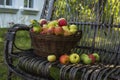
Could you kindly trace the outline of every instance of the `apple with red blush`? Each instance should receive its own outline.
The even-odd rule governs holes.
[[[69,57],[69,55],[65,54],[64,54],[60,56],[59,59],[60,63],[63,64],[68,64],[70,60]]]
[[[58,21],[58,25],[62,27],[63,26],[67,26],[67,20],[64,18],[59,18]]]
[[[92,54],[88,54],[88,56],[91,60],[93,65],[95,63],[96,59],[94,55]]]
[[[63,35],[64,31],[62,27],[55,27],[54,30],[55,35]]]
[[[47,24],[47,20],[45,19],[40,19],[39,23],[42,27],[44,24]]]

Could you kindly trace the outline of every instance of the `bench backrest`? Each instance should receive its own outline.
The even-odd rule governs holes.
[[[66,18],[70,25],[71,24],[76,24],[81,31],[82,29],[83,35],[81,40],[78,44],[79,49],[77,48],[73,50],[81,54],[82,53],[91,53],[96,52],[100,54],[101,58],[101,62],[109,64],[120,64],[120,26],[120,11],[119,6],[120,8],[120,4],[119,0],[46,0],[46,4],[44,9],[43,10],[43,14],[41,17],[41,18],[45,18],[49,20],[57,19],[61,17],[62,17]]]

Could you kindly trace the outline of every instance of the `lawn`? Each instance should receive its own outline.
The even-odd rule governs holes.
[[[6,73],[7,75],[7,68],[4,63],[4,56],[3,58],[4,52],[3,54],[4,46],[4,42],[5,34],[7,30],[8,29],[2,29],[4,28],[1,29],[0,27],[0,80],[6,80],[6,75],[7,77]]]
[[[0,28],[0,80],[6,80],[7,74],[7,67],[4,62],[4,45],[5,37],[7,30],[7,28]],[[17,32],[17,37],[15,41],[15,42],[19,48],[25,49],[30,47],[30,41],[28,33],[25,31],[19,31],[21,32]],[[16,76],[15,80],[19,80]],[[26,34],[26,35],[25,36],[25,34]]]

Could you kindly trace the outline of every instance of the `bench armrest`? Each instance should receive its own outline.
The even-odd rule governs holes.
[[[7,34],[6,32],[5,41],[5,46],[4,50],[5,54],[12,54],[13,52],[13,46],[17,49],[22,51],[24,50],[19,48],[15,45],[14,41],[15,43],[15,39],[17,31],[25,31],[23,30],[28,31],[30,30],[30,27],[26,26],[28,25],[20,24],[16,24],[14,25],[12,26],[14,27],[9,28]]]
[[[30,27],[26,26],[28,25],[22,24],[14,24],[16,25],[12,25],[14,26],[12,27],[7,31],[10,32],[8,31],[12,32],[15,32],[21,30],[25,30],[29,31]]]

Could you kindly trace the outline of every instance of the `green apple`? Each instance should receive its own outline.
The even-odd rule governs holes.
[[[58,26],[58,21],[56,20],[52,21],[51,20],[48,24],[49,29],[50,28]]]
[[[38,33],[42,30],[41,27],[37,26],[39,27],[34,26],[36,27],[33,27],[33,32],[34,32]]]
[[[71,29],[76,29],[77,31],[77,26],[73,24],[68,27]]]
[[[99,61],[100,59],[100,57],[98,53],[93,53],[94,58],[95,56],[96,61]]]
[[[83,61],[84,59],[84,57],[88,57],[88,55],[84,53],[80,55],[81,60]]]
[[[63,30],[65,31],[69,31],[69,27],[67,26],[62,26]]]
[[[74,34],[77,32],[77,29],[70,29],[70,31],[73,35]]]
[[[68,26],[62,26],[62,27],[64,31],[64,36],[69,36],[73,34],[71,33],[70,30]]]
[[[80,56],[76,53],[72,53],[70,56],[70,62],[74,64],[81,62],[80,61]]]
[[[83,62],[85,64],[91,64],[92,62],[92,60],[87,56],[88,57],[84,57]]]
[[[47,59],[49,62],[53,62],[56,61],[56,56],[54,55],[49,55],[48,54]]]

